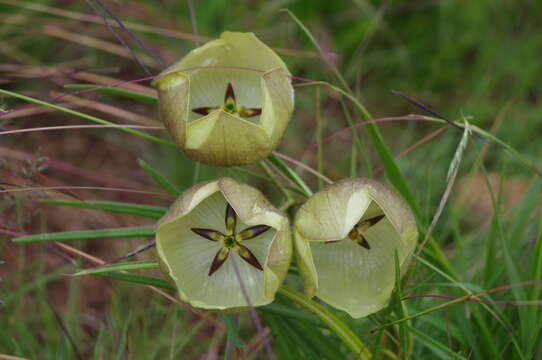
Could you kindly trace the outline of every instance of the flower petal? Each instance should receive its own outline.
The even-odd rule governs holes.
[[[153,83],[156,87],[158,91],[160,117],[166,128],[173,139],[182,149],[186,139],[186,131],[187,123],[190,117],[190,103],[189,99],[190,85],[190,81],[188,76],[180,72],[173,72],[161,77]],[[194,108],[202,107],[199,105]],[[208,106],[211,104],[202,104]]]
[[[299,232],[295,231],[294,241],[296,250],[297,265],[302,276],[304,291],[309,298],[313,297],[316,293],[318,286],[318,274],[315,265],[309,240],[303,237]],[[325,241],[323,244],[327,244]]]
[[[239,218],[245,223],[251,226],[262,225],[270,226],[273,228],[262,234],[253,240],[245,243],[254,253],[254,246],[262,243],[258,240],[263,237],[273,237],[271,247],[268,251],[268,258],[261,263],[264,268],[265,280],[265,290],[266,296],[273,298],[275,293],[278,289],[286,276],[290,262],[292,253],[292,244],[290,232],[290,228],[287,217],[281,212],[274,208],[258,190],[252,187],[240,184],[233,180],[228,178],[222,178],[219,183],[220,188],[227,200],[235,210]],[[262,259],[255,251],[255,255],[261,260]]]
[[[406,256],[406,250],[402,245],[402,241],[389,221],[385,219],[365,232],[364,236],[371,245],[369,251],[354,242],[347,240],[331,244],[316,242],[310,242],[315,267],[318,272],[318,288],[316,296],[333,306],[347,312],[354,317],[362,317],[379,310],[386,306],[394,286],[395,279],[394,268],[394,252],[397,248],[400,260],[404,260]]]
[[[277,68],[286,68],[285,64],[273,50],[263,43],[252,33],[224,32],[219,39],[211,41],[192,51],[181,60],[164,71],[160,76],[173,72],[182,71],[191,77],[191,85],[190,94],[192,107],[214,106],[223,103],[225,86],[230,82],[235,90],[236,102],[246,107],[253,108],[261,108],[262,98],[260,91],[260,79],[264,72]]]
[[[284,68],[276,68],[265,73],[261,79],[262,97],[261,114],[259,122],[270,138],[270,145],[273,149],[278,144],[284,132],[292,114],[294,105],[294,94],[289,72]]]
[[[191,158],[203,163],[213,165],[230,166],[246,164],[256,161],[266,156],[272,150],[269,146],[269,138],[263,129],[256,125],[250,122],[222,111],[216,111],[209,115],[189,123],[187,131],[187,139],[184,150]]]
[[[348,179],[329,186],[312,196],[299,210],[296,216],[296,227],[300,234],[311,241],[326,241],[339,240],[345,238],[353,227],[358,223],[369,206],[371,200],[366,192],[362,190],[360,183],[353,180]]]

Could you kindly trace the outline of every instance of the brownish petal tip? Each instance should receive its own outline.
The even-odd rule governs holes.
[[[238,241],[251,239],[256,237],[261,234],[269,230],[272,227],[265,225],[255,225],[257,226],[250,227],[240,232],[236,237]]]
[[[263,271],[263,269],[259,262],[253,253],[246,247],[242,245],[238,244],[238,253],[241,258],[251,265],[260,270]]]
[[[220,268],[224,263],[228,257],[230,250],[229,248],[223,247],[217,253],[214,258],[210,268],[209,271],[208,276],[210,276]]]

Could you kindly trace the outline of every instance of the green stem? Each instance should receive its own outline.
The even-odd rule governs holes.
[[[282,159],[273,154],[272,154],[267,157],[267,160],[286,176],[305,196],[309,197],[313,195],[312,191],[302,179],[291,169],[286,165]]]
[[[328,326],[330,330],[334,332],[348,347],[352,352],[358,355],[360,360],[367,360],[371,359],[372,355],[365,344],[359,339],[349,327],[324,307],[315,301],[308,298],[303,294],[285,285],[279,289],[279,293],[301,306],[307,310],[313,313]]]
[[[324,158],[322,142],[322,131],[323,129],[320,108],[320,87],[316,87],[316,110],[315,114],[316,122],[316,132],[317,154],[317,168],[318,172],[323,173],[323,168]],[[322,188],[324,184],[322,179],[318,177],[318,189]]]

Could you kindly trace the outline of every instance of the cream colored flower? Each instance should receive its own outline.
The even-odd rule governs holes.
[[[224,166],[245,165],[256,161],[268,155],[278,144],[284,132],[293,110],[294,95],[289,72],[281,58],[251,33],[224,32],[219,39],[211,41],[192,51],[180,61],[164,71],[154,83],[159,95],[161,117],[167,129],[178,146],[192,159],[207,164]]]
[[[236,265],[252,306],[266,305],[272,301],[286,274],[290,261],[292,249],[288,218],[273,207],[258,190],[228,178],[221,179],[196,185],[185,192],[177,199],[157,225],[156,236],[156,245],[163,273],[176,284],[181,299],[196,307],[208,309],[227,309],[244,307],[248,305],[235,270]]]
[[[406,205],[396,193],[386,186],[376,181],[368,179],[346,179],[330,186],[312,196],[297,212],[295,224],[295,241],[298,265],[303,276],[306,294],[311,297],[315,295],[332,306],[345,311],[354,317],[362,317],[378,311],[387,305],[395,282],[394,252],[398,253],[401,272],[405,271],[410,256],[415,246],[418,234],[414,218]]]

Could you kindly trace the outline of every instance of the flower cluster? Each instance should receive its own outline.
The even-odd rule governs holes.
[[[412,214],[400,197],[388,187],[372,179],[345,179],[325,188],[308,199],[298,210],[291,234],[288,217],[274,207],[257,189],[228,178],[198,184],[184,192],[171,206],[168,212],[157,224],[156,235],[157,250],[163,272],[177,287],[180,298],[194,306],[207,309],[228,310],[271,303],[287,274],[295,242],[297,265],[303,278],[305,293],[310,297],[315,296],[354,317],[362,317],[382,309],[388,302],[395,283],[395,258],[399,260],[401,274],[405,272],[418,235]],[[164,71],[154,82],[159,94],[161,118],[176,144],[192,159],[209,165],[228,166],[250,164],[267,156],[279,143],[293,110],[293,90],[288,70],[280,58],[251,33],[226,32],[217,40],[212,41],[193,51],[180,61]]]

